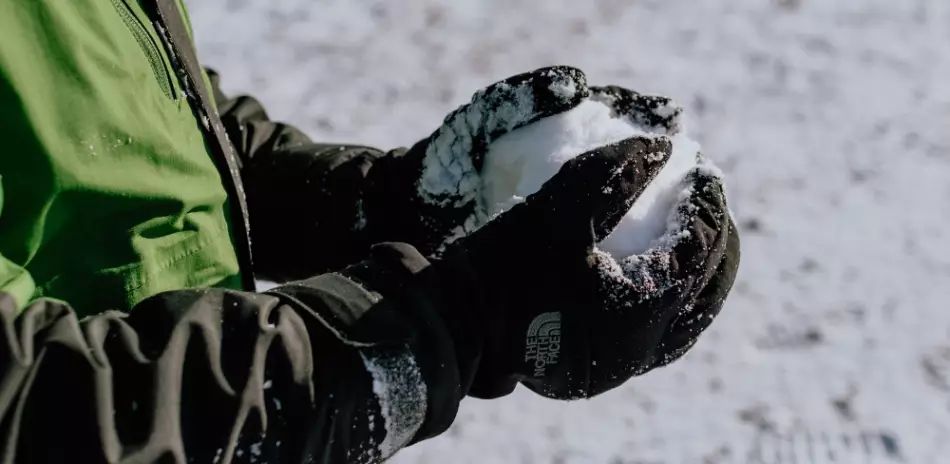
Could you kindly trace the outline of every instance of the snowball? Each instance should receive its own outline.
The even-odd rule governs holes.
[[[506,134],[489,145],[482,171],[482,205],[490,216],[500,213],[536,191],[570,159],[595,148],[634,136],[663,137],[668,136],[636,124],[631,119],[618,114],[608,105],[598,100],[586,100],[570,111],[546,118]],[[660,237],[668,230],[674,204],[685,187],[683,181],[687,173],[699,163],[700,146],[681,131],[669,137],[673,148],[671,157],[663,169],[647,187],[613,232],[597,246],[617,259],[642,253],[649,249],[652,242]]]

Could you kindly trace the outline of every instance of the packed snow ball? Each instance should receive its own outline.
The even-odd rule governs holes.
[[[598,248],[617,259],[644,253],[667,232],[674,232],[678,227],[674,206],[687,186],[684,181],[689,171],[698,165],[709,163],[701,154],[699,144],[688,138],[681,124],[674,124],[680,130],[667,133],[662,129],[645,127],[627,115],[616,113],[608,98],[588,98],[570,111],[542,119],[506,134],[489,145],[482,170],[482,204],[490,217],[508,209],[536,191],[569,160],[590,150],[635,136],[656,137],[668,137],[672,145],[672,153],[668,162],[640,196],[612,233],[598,244]]]

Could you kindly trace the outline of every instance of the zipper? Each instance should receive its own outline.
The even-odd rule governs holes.
[[[240,264],[243,289],[254,292],[256,286],[255,282],[248,212],[244,188],[240,178],[239,162],[211,98],[210,89],[206,86],[183,15],[182,5],[174,0],[143,0],[142,6],[152,20],[173,69],[173,75],[179,79],[180,91],[184,93],[197,119],[201,121],[200,126],[228,194],[235,247]]]
[[[125,0],[110,0],[127,27],[146,56],[157,82],[168,99],[175,100],[174,92],[168,72],[158,48],[143,24],[138,19]]]

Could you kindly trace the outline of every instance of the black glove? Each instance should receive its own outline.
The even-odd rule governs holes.
[[[689,174],[693,192],[679,204],[681,230],[671,230],[657,246],[642,255],[617,260],[596,250],[593,245],[608,235],[661,165],[649,162],[658,153],[669,154],[669,141],[661,137],[630,140],[586,154],[568,165],[538,193],[480,229],[487,219],[481,200],[479,172],[488,144],[505,134],[534,121],[572,109],[586,98],[598,99],[657,135],[676,135],[682,110],[665,97],[643,95],[616,86],[587,88],[585,74],[574,68],[556,66],[516,76],[486,88],[449,116],[437,131],[407,151],[391,151],[370,174],[370,185],[363,205],[369,230],[381,231],[373,241],[401,241],[411,243],[426,255],[441,255],[448,245],[444,259],[470,261],[494,304],[478,317],[485,347],[470,395],[493,398],[511,392],[519,381],[543,395],[558,398],[586,397],[601,393],[653,368],[672,362],[684,353],[718,313],[735,277],[739,255],[738,236],[725,204],[721,181],[712,169],[700,168]],[[621,167],[622,176],[609,175]]]
[[[367,229],[375,234],[368,242],[408,242],[427,255],[439,255],[446,244],[473,231],[488,220],[485,205],[481,204],[481,180],[479,175],[488,145],[509,132],[546,117],[565,112],[575,107],[589,96],[585,75],[578,69],[562,66],[556,66],[518,75],[492,85],[476,93],[471,101],[449,114],[440,128],[408,150],[395,150],[378,160],[370,173],[363,206]]]
[[[590,86],[589,91],[590,98],[612,107],[617,113],[625,116],[635,124],[653,133],[672,136],[678,134],[682,128],[681,119],[683,109],[668,97],[644,94],[617,86]]]
[[[520,381],[535,392],[553,398],[568,399],[590,397],[620,385],[629,378],[668,363],[684,353],[718,313],[734,279],[738,263],[738,239],[725,202],[721,181],[707,168],[697,168],[687,177],[693,188],[685,200],[676,206],[682,227],[647,253],[618,261],[595,248],[595,244],[609,233],[670,156],[670,142],[664,137],[630,139],[586,153],[566,164],[541,190],[447,249],[447,258],[465,256],[486,290],[494,299],[493,310],[479,315],[485,346],[470,395],[487,398],[508,395]]]

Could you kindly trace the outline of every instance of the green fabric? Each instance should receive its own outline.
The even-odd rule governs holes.
[[[69,302],[81,315],[112,309],[126,310],[143,299],[161,291],[215,285],[233,287],[238,286],[238,261],[228,232],[226,193],[197,123],[157,35],[140,6],[133,0],[31,0],[0,2],[0,153],[0,289],[15,295],[21,305],[38,297],[51,297]]]

